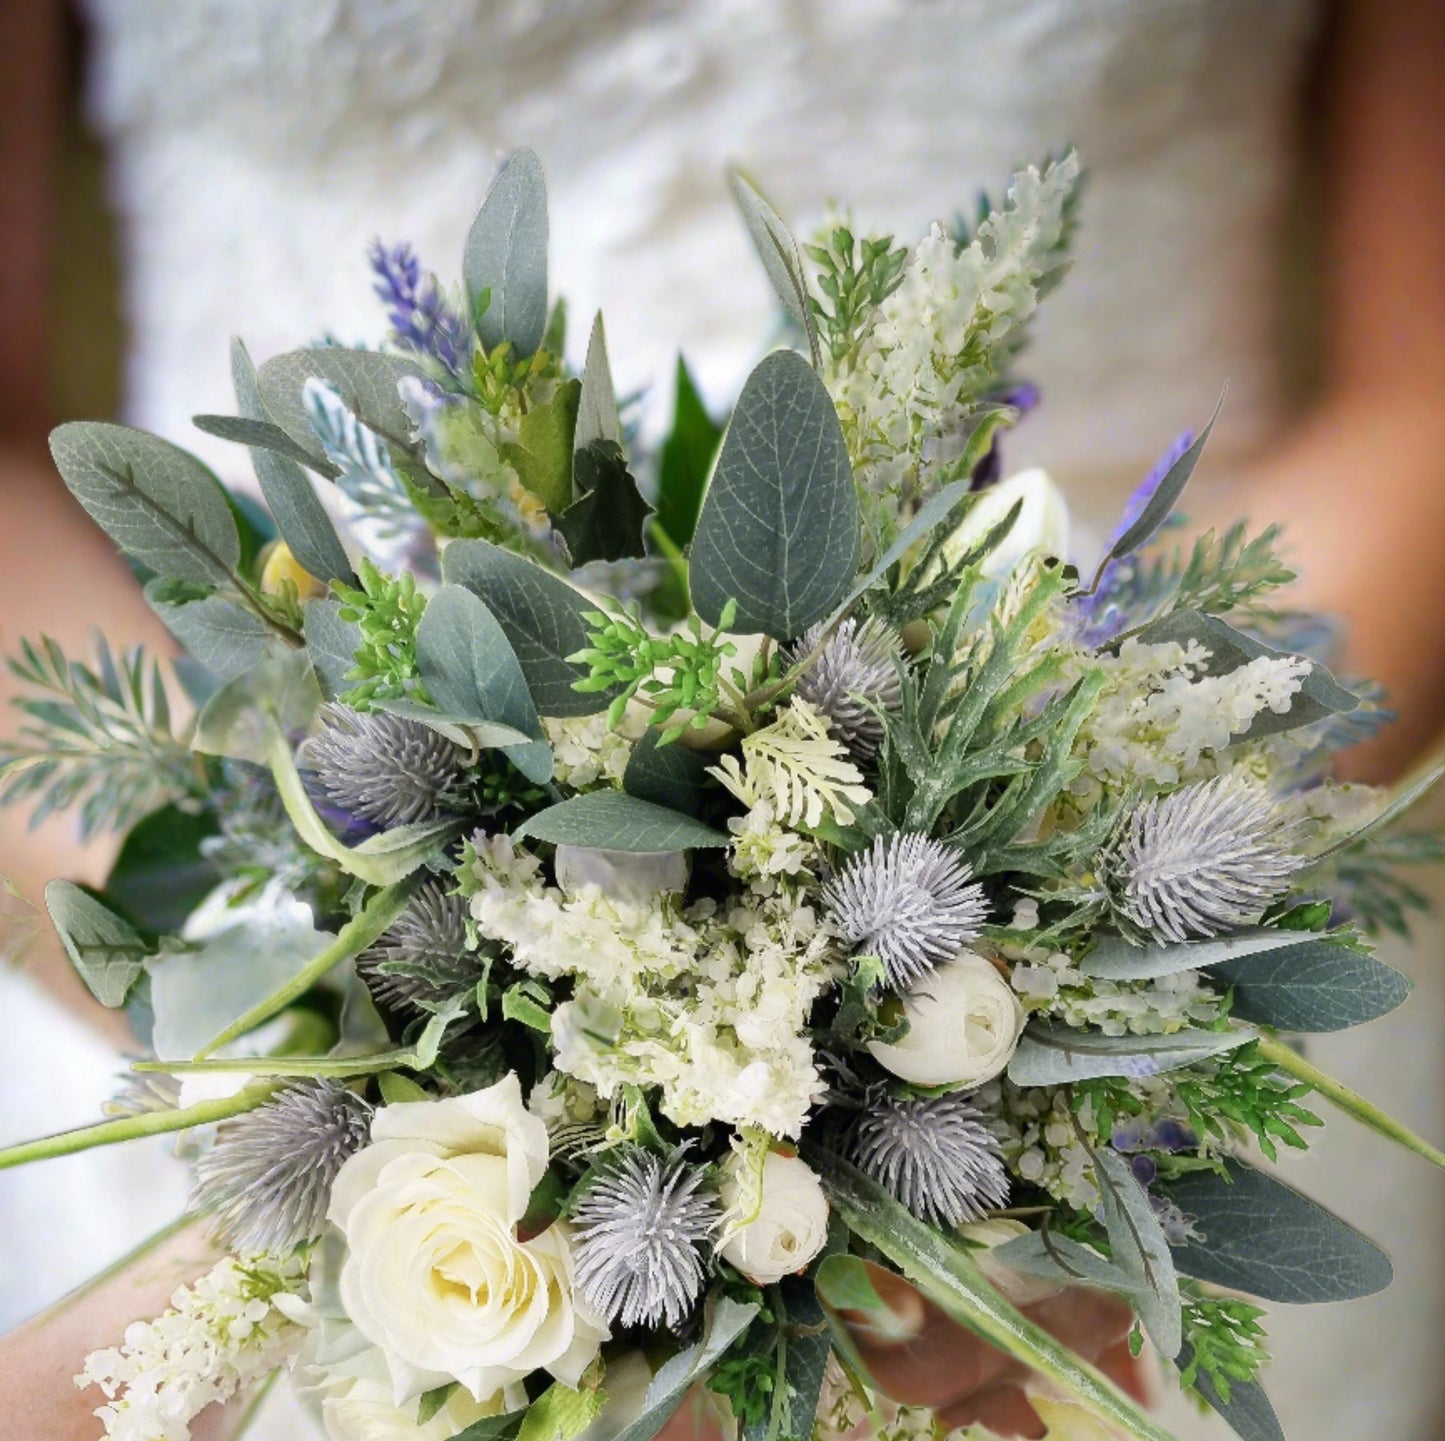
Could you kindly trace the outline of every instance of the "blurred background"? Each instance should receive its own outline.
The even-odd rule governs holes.
[[[1076,269],[1046,306],[1023,370],[1044,398],[1009,442],[1008,465],[1045,464],[1068,491],[1080,534],[1099,533],[1179,429],[1206,419],[1226,378],[1231,395],[1199,480],[1202,511],[1287,519],[1312,601],[1344,618],[1352,669],[1384,678],[1403,716],[1392,743],[1359,761],[1372,779],[1398,774],[1428,748],[1445,706],[1445,641],[1436,622],[1445,570],[1445,245],[1445,7],[1428,0],[764,0],[85,0],[0,0],[0,647],[43,629],[74,645],[98,619],[116,639],[168,643],[49,469],[42,437],[56,419],[119,416],[196,450],[229,482],[249,483],[241,453],[193,430],[190,415],[232,411],[227,344],[238,333],[258,359],[327,336],[374,344],[386,328],[366,258],[371,242],[408,243],[446,285],[456,280],[468,223],[502,155],[524,143],[539,151],[551,186],[553,289],[569,297],[574,362],[601,305],[620,388],[641,393],[644,434],[665,422],[679,348],[718,416],[777,329],[773,303],[722,181],[726,165],[742,164],[804,236],[842,203],[866,229],[911,241],[1002,190],[1013,167],[1075,143],[1088,170]],[[1402,1262],[1393,1291],[1350,1306],[1275,1313],[1272,1394],[1292,1435],[1428,1441],[1445,1433],[1438,1339],[1445,1325],[1445,1186],[1423,1165],[1336,1121],[1289,1178],[1380,1239]],[[45,1306],[183,1207],[183,1171],[158,1144],[0,1173],[0,1331]],[[0,1144],[91,1120],[115,1089],[125,1040],[68,981],[55,953],[13,899],[0,906],[13,966],[0,977]],[[1438,923],[1383,953],[1415,978],[1417,995],[1387,1022],[1312,1045],[1312,1056],[1435,1140],[1445,1133],[1445,990]],[[0,868],[32,902],[49,875],[103,877],[108,855],[57,823],[30,837],[17,813],[0,813]],[[1191,1438],[1226,1432],[1170,1413]]]

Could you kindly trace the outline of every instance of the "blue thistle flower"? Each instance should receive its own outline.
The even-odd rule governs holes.
[[[468,947],[466,901],[438,879],[424,883],[409,900],[403,912],[381,936],[357,958],[357,970],[377,1001],[398,1008],[431,1013],[439,1009],[460,994],[473,992],[486,971],[485,959]]]
[[[421,353],[432,356],[453,373],[458,371],[470,352],[470,330],[463,318],[446,303],[435,276],[423,272],[410,244],[402,243],[389,249],[379,239],[374,241],[368,256],[375,276],[374,291],[388,308],[388,319],[398,340]]]
[[[794,691],[827,718],[830,729],[858,759],[867,760],[878,754],[886,729],[882,713],[898,712],[902,704],[902,687],[897,667],[902,646],[896,633],[874,618],[860,626],[851,618],[841,622],[816,659],[798,679]],[[787,654],[791,665],[811,654],[824,630],[821,622],[807,630]]]

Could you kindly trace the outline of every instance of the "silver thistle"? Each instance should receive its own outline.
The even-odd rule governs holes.
[[[958,853],[924,834],[901,833],[877,839],[867,851],[856,854],[823,893],[833,930],[857,951],[877,955],[884,966],[890,986],[903,991],[977,937],[989,911],[981,885],[973,880],[971,869]]]
[[[632,1148],[612,1163],[585,1193],[573,1212],[576,1285],[593,1310],[625,1327],[665,1325],[675,1330],[686,1319],[701,1292],[704,1276],[703,1253],[721,1216],[717,1196],[703,1188],[704,1170],[687,1164],[679,1154],[665,1160],[640,1148]]]
[[[343,1163],[368,1143],[372,1108],[337,1080],[306,1080],[290,1085],[258,1109],[222,1124],[212,1149],[198,1161],[190,1202],[193,1211],[214,1211],[211,1231],[222,1243],[239,1250],[284,1254],[321,1234],[333,1182]]]
[[[344,812],[385,828],[431,819],[465,801],[467,776],[464,753],[456,744],[421,722],[379,711],[363,713],[333,702],[320,710],[322,730],[306,742],[306,758],[327,798]]]
[[[468,946],[466,901],[439,880],[430,880],[420,886],[394,923],[357,958],[357,970],[377,1001],[401,1010],[436,1011],[461,993],[473,990],[485,973],[485,961]]]
[[[839,625],[818,656],[796,682],[795,692],[827,718],[830,729],[856,757],[867,761],[876,755],[884,740],[885,724],[881,713],[896,712],[902,706],[902,691],[899,673],[900,643],[896,634],[881,622],[871,618],[861,626],[849,618]],[[793,647],[788,658],[795,664],[813,651],[823,634],[823,622],[810,628]]]
[[[1178,942],[1220,934],[1256,922],[1263,910],[1289,887],[1293,875],[1305,862],[1287,849],[1291,826],[1282,820],[1276,800],[1263,788],[1226,775],[1145,802],[1130,814],[1127,825],[1106,853],[1100,870],[1120,916],[1160,942]]]
[[[851,1149],[854,1162],[914,1215],[935,1225],[952,1226],[978,1220],[1008,1203],[1009,1183],[997,1138],[988,1130],[985,1114],[964,1098],[947,1095],[935,1098],[898,1098],[885,1096],[869,1106],[855,1126]]]

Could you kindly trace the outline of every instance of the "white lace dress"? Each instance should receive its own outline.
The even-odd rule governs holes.
[[[1072,141],[1089,167],[1077,266],[1045,310],[1026,369],[1046,400],[1011,442],[1010,463],[1046,463],[1087,516],[1105,519],[1172,436],[1208,414],[1225,378],[1231,398],[1207,462],[1217,470],[1244,458],[1280,425],[1280,218],[1291,186],[1295,111],[1316,28],[1311,0],[544,0],[87,0],[93,31],[91,113],[108,142],[123,233],[129,329],[128,419],[188,444],[231,475],[238,453],[191,430],[190,415],[231,409],[226,337],[240,333],[259,358],[329,332],[346,341],[377,338],[382,325],[363,257],[369,239],[408,240],[444,280],[456,277],[466,225],[502,153],[526,143],[543,157],[551,191],[554,286],[572,302],[574,349],[594,308],[605,304],[613,363],[624,389],[655,383],[650,416],[665,415],[675,352],[681,347],[721,409],[770,335],[773,305],[721,181],[725,165],[742,163],[802,231],[841,199],[861,222],[911,238],[1004,181],[1013,166]],[[1420,1164],[1353,1135],[1344,1121],[1294,1175],[1354,1221],[1409,1245],[1412,1262],[1388,1296],[1347,1306],[1276,1314],[1275,1399],[1295,1437],[1321,1441],[1367,1434],[1405,1441],[1437,1436],[1435,1373],[1445,1294],[1439,1239],[1442,1191]],[[0,1174],[0,1229],[7,1253],[40,1259],[6,1264],[1,1323],[62,1291],[180,1200],[176,1168],[119,1166],[102,1154],[44,1172]],[[8,1051],[0,1065],[4,1132],[32,1132],[88,1119],[116,1062],[2,977]],[[1322,1058],[1424,1127],[1440,1116],[1439,979],[1397,1019],[1318,1049]],[[54,1097],[48,1081],[63,1050],[71,1089]],[[261,1432],[279,1441],[293,1426],[276,1411]],[[1191,1435],[1224,1435],[1223,1427],[1170,1418]]]

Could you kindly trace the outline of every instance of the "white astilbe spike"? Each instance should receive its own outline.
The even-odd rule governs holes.
[[[1269,903],[1288,889],[1292,876],[1305,862],[1288,850],[1290,828],[1270,792],[1228,774],[1145,802],[1130,815],[1128,825],[1104,859],[1102,870],[1121,915],[1162,943],[1217,935],[1256,922]]]
[[[798,680],[794,692],[825,716],[831,729],[857,758],[868,760],[877,754],[884,737],[883,713],[897,712],[902,706],[902,690],[898,667],[900,644],[897,634],[875,618],[860,626],[850,617],[839,624],[816,658]],[[825,628],[821,622],[806,631],[789,653],[789,663],[796,663],[814,652]]]

